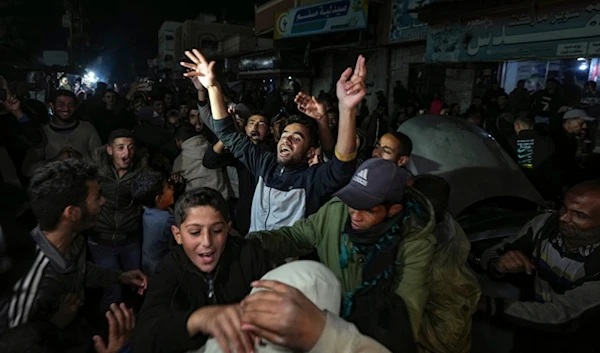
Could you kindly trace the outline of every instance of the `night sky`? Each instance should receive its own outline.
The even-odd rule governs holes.
[[[173,0],[165,1],[166,6],[158,6],[150,5],[148,1],[132,0],[104,0],[102,1],[84,1],[84,10],[89,21],[90,43],[94,51],[98,51],[113,73],[119,76],[129,69],[132,61],[138,64],[145,63],[147,59],[156,57],[158,49],[158,30],[162,22],[169,20],[174,21],[183,21],[187,19],[193,19],[202,12],[213,13],[219,17],[222,13],[221,8],[227,8],[225,16],[229,22],[244,21],[252,21],[254,17],[254,4],[266,3],[266,0],[220,0],[216,1],[198,0]],[[66,42],[66,31],[57,27],[57,20],[60,27],[60,14],[62,10],[55,8],[53,15],[47,16],[46,20],[50,26],[47,36],[46,46],[54,46],[56,50]]]

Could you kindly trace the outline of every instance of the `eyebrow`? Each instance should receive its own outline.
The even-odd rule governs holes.
[[[185,224],[186,229],[188,227],[196,226],[197,227],[204,227],[204,225],[197,223],[192,223],[188,224]],[[208,227],[212,227],[218,225],[225,225],[226,223],[225,221],[221,221],[219,222],[218,222],[208,225]]]
[[[306,137],[300,132],[290,132],[286,130],[284,130],[283,133],[295,134],[298,135],[304,139]]]

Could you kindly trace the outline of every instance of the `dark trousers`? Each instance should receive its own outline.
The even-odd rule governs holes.
[[[88,239],[89,248],[96,265],[103,268],[125,271],[140,269],[141,263],[141,249],[139,241],[123,245],[111,245],[99,244],[91,239]],[[104,312],[109,309],[110,304],[115,303],[120,303],[123,301],[122,292],[122,286],[119,284],[106,287],[102,301],[101,308]]]

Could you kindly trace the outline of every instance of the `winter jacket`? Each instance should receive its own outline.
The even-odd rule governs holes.
[[[90,237],[97,243],[118,245],[127,244],[141,239],[142,231],[142,208],[134,202],[131,192],[131,183],[139,174],[145,170],[147,163],[147,157],[142,149],[137,150],[130,170],[120,178],[113,165],[112,158],[108,154],[104,146],[96,150],[95,161],[100,176],[99,180],[105,200],[100,213],[95,229],[90,233]]]
[[[133,338],[133,352],[147,353],[168,352],[183,352],[201,347],[206,343],[208,336],[200,334],[190,338],[187,329],[187,322],[191,314],[200,308],[211,305],[222,305],[238,303],[251,292],[251,281],[259,279],[271,269],[269,256],[259,245],[238,237],[229,236],[225,248],[213,275],[202,273],[189,259],[181,246],[174,248],[162,261],[149,284],[145,300],[140,312]]]
[[[186,181],[188,190],[200,187],[208,187],[217,190],[227,201],[229,194],[224,173],[222,169],[209,169],[203,166],[203,160],[206,154],[212,151],[212,147],[203,136],[198,135],[190,138],[184,141],[181,146],[182,152],[175,160],[173,167],[173,173],[182,172],[182,176]]]
[[[327,163],[310,167],[306,164],[292,167],[285,167],[278,164],[276,154],[261,149],[252,143],[246,135],[236,131],[231,116],[220,120],[213,120],[215,132],[221,141],[227,146],[234,156],[244,163],[257,179],[256,188],[252,204],[250,231],[277,229],[284,226],[291,226],[295,222],[317,211],[321,205],[329,199],[333,193],[348,183],[356,168],[356,161],[355,154],[348,160],[343,161],[337,155]]]
[[[481,288],[476,278],[467,267],[467,263],[471,245],[466,235],[460,226],[450,215],[446,213],[443,221],[437,224],[435,231],[437,242],[432,264],[432,281],[430,294],[425,308],[419,342],[426,352],[443,353],[467,353],[471,351],[472,326],[472,317],[477,308],[481,293]]]
[[[102,269],[87,261],[85,237],[77,236],[73,242],[68,256],[63,256],[47,239],[37,226],[30,234],[37,247],[34,262],[27,274],[14,285],[11,294],[0,298],[0,333],[6,330],[35,321],[48,321],[52,323],[60,321],[57,315],[59,306],[65,295],[70,294],[76,294],[83,303],[84,300],[84,287],[91,288],[102,288],[119,283],[118,279],[120,272],[106,269]]]
[[[320,260],[340,279],[345,299],[351,299],[353,293],[364,284],[363,271],[367,263],[365,255],[353,251],[355,247],[345,231],[348,219],[348,207],[337,197],[326,204],[316,213],[306,219],[300,220],[290,227],[284,227],[278,230],[249,233],[248,238],[259,238],[265,248],[283,258],[301,256],[316,248]],[[399,232],[393,237],[400,237],[397,247],[396,264],[393,270],[392,291],[404,300],[409,313],[413,335],[417,338],[428,296],[431,277],[431,263],[436,241],[433,232],[435,224],[434,212],[430,202],[419,192],[411,188],[407,188],[407,198],[415,207],[406,211]]]

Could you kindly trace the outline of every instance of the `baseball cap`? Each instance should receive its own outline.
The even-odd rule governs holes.
[[[586,121],[594,121],[597,119],[588,116],[588,115],[584,110],[580,109],[571,109],[566,112],[563,117],[563,120],[574,119],[580,118]]]
[[[367,210],[387,202],[394,204],[398,204],[402,201],[407,181],[411,175],[403,168],[397,166],[394,162],[379,158],[372,158],[360,165],[348,185],[339,190],[334,196],[338,197],[347,205],[351,208],[359,210]]]

